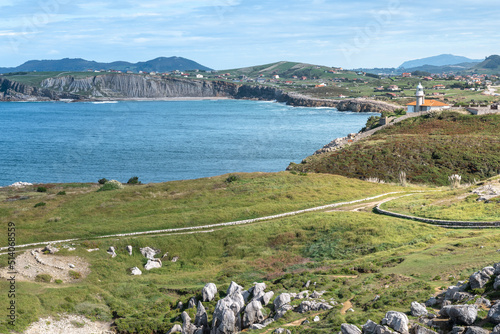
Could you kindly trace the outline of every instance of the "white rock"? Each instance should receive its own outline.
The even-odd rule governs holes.
[[[132,275],[142,275],[142,271],[137,267],[134,267],[130,269],[131,276]]]
[[[204,302],[209,302],[213,300],[214,299],[217,292],[217,288],[215,284],[213,283],[207,283],[202,290],[202,298]]]
[[[160,268],[162,267],[162,263],[160,259],[156,259],[152,260],[153,259],[148,259],[148,261],[144,267],[148,271],[155,268]]]

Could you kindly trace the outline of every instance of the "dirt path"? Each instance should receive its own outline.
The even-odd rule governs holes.
[[[351,302],[352,299],[351,299],[347,300],[347,301],[343,303],[343,306],[340,312],[343,315],[345,315],[348,309],[349,310],[353,306]]]
[[[203,233],[203,230],[214,229],[212,228],[242,225],[292,216],[304,213],[322,211],[332,208],[368,201],[384,197],[389,195],[400,194],[404,192],[392,192],[374,196],[352,201],[336,203],[322,206],[295,211],[280,214],[245,220],[222,223],[207,225],[189,227],[155,230],[139,232],[115,234],[100,236],[93,238],[82,239],[78,238],[61,240],[56,240],[33,243],[16,245],[16,248],[21,248],[45,245],[48,244],[54,244],[66,242],[70,242],[93,239],[98,239],[141,235],[162,234],[166,234],[190,231],[201,231],[197,233]],[[6,251],[9,247],[0,247],[0,251]]]

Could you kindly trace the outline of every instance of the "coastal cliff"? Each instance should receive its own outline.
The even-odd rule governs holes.
[[[56,92],[50,89],[35,87],[14,81],[3,78],[0,78],[0,101],[51,101],[65,99],[80,100],[82,97],[78,95],[65,92]]]
[[[365,99],[346,99],[342,100],[324,99],[317,99],[291,92],[286,92],[276,87],[257,85],[251,85],[220,81],[200,80],[143,75],[109,73],[79,78],[72,76],[64,76],[46,79],[42,81],[39,88],[0,78],[0,101],[36,100],[40,101],[65,99],[82,100],[107,99],[162,98],[177,98],[184,97],[215,98],[220,97],[240,99],[274,100],[288,105],[300,107],[327,107],[336,108],[340,111],[371,112],[394,111],[398,106],[384,102]]]

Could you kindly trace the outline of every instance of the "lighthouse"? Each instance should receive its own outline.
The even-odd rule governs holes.
[[[421,83],[419,83],[417,87],[416,94],[416,106],[415,110],[416,112],[421,111],[422,108],[421,108],[425,103],[425,95],[423,87]]]

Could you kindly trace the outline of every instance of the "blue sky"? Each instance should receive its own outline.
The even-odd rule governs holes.
[[[285,60],[348,68],[363,67],[394,67],[408,60],[448,53],[480,59],[490,55],[500,53],[498,23],[500,12],[499,0],[441,0],[437,1],[379,0],[310,0],[306,1],[288,0],[136,0],[132,1],[88,0],[0,0],[0,67],[15,66],[32,59],[80,58],[106,62],[121,60],[134,62],[148,60],[161,56],[179,56],[191,59],[211,68],[224,69],[262,64]]]

